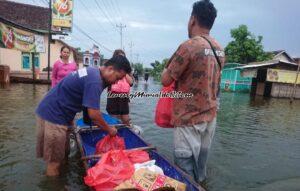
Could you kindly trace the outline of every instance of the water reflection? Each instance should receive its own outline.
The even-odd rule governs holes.
[[[144,83],[144,89],[143,87],[144,92],[148,92],[148,83]]]

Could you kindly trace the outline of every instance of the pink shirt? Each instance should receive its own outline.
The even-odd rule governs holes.
[[[62,60],[57,60],[54,64],[52,72],[52,87],[53,87],[59,83],[60,81],[61,80],[70,73],[77,70],[77,66],[75,62],[70,62],[67,64],[63,63]]]

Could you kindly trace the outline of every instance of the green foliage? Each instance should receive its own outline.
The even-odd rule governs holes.
[[[136,64],[132,64],[132,67],[134,71],[137,71],[138,75],[142,75],[144,71],[143,64],[139,63],[134,63]]]
[[[164,59],[162,62],[156,61],[153,63],[151,63],[151,65],[153,68],[153,69],[150,73],[150,75],[154,77],[155,80],[160,81],[162,72],[169,60],[170,59]]]
[[[262,41],[263,37],[261,36],[255,37],[252,33],[248,31],[248,27],[245,25],[240,25],[239,27],[231,30],[231,36],[234,40],[229,43],[225,49],[226,57],[226,61],[232,63],[239,63],[246,64],[252,62],[263,61],[272,59],[272,54],[265,53],[263,49]]]
[[[144,68],[144,73],[151,73],[153,69],[151,68]]]

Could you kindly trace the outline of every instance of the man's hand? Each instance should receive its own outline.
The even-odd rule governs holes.
[[[115,136],[117,134],[117,130],[114,126],[110,126],[108,129],[108,134],[111,136]]]

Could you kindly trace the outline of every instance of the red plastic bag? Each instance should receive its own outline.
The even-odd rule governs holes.
[[[85,183],[89,186],[94,187],[95,190],[100,191],[111,191],[115,187],[124,181],[130,178],[134,172],[134,167],[133,165],[123,150],[114,150],[116,151],[111,151],[103,155],[103,156],[99,162],[93,167],[87,170],[87,175],[84,179]]]
[[[115,84],[111,85],[111,90],[112,92],[123,93],[129,93],[130,91],[130,86],[126,79],[126,77],[122,78],[122,79],[117,81]]]
[[[126,154],[129,159],[133,164],[138,163],[142,163],[146,162],[150,160],[149,155],[148,153],[142,150],[135,150],[129,151],[131,150],[125,150]]]
[[[124,150],[125,148],[125,143],[124,138],[117,136],[112,137],[109,135],[108,135],[104,137],[104,138],[97,142],[96,146],[96,150],[95,154],[102,154],[112,150]]]
[[[87,170],[87,174],[84,178],[85,184],[93,188],[97,191],[111,191],[117,186],[126,180],[128,180],[134,173],[134,163],[140,163],[145,162],[150,160],[149,156],[147,152],[138,150],[133,151],[113,150],[115,151],[110,151],[104,154],[100,161],[93,167]]]
[[[159,99],[156,108],[155,119],[155,123],[159,126],[165,128],[173,128],[173,125],[171,124],[173,105],[173,98],[169,97],[163,98],[163,97]],[[173,82],[170,86],[164,87],[161,89],[162,93],[169,93],[175,90],[175,82]]]

